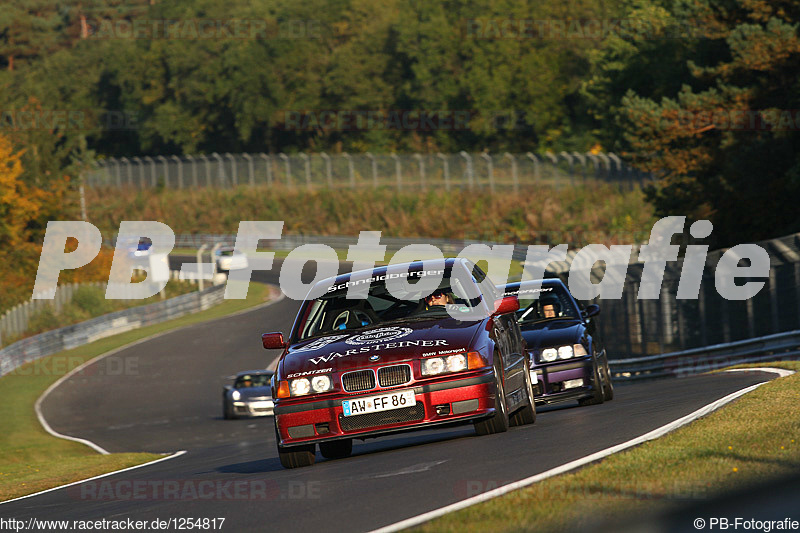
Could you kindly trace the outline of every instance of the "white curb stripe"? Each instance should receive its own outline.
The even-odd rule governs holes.
[[[139,344],[197,324],[191,324],[183,327],[158,333],[120,347],[89,360],[71,371],[52,384],[37,400],[35,404],[35,410],[38,419],[43,428],[54,437],[81,443],[88,446],[102,454],[109,455],[109,452],[91,441],[61,434],[52,429],[43,416],[41,410],[41,403],[49,394],[53,390],[64,381],[87,366],[100,361],[104,358]],[[166,457],[138,465],[100,475],[90,478],[55,487],[6,501],[0,501],[0,505],[40,495],[75,485],[162,462],[184,455],[187,451],[181,450]],[[241,310],[230,315],[207,321],[212,322],[232,317],[249,312],[255,311],[279,302],[286,298],[282,292],[279,296],[275,299],[248,309]]]
[[[629,448],[660,437],[713,411],[768,382],[753,385],[732,393],[685,416],[641,436],[557,467],[542,473],[497,488],[464,500],[378,529],[370,533],[390,533],[415,526],[447,514],[503,495],[551,477],[562,474]],[[750,369],[737,369],[737,371],[760,371],[777,373],[780,378],[794,373],[794,371],[770,368],[752,368]]]
[[[775,373],[780,377],[785,377],[791,375],[795,373],[795,371],[785,369],[764,367],[754,367],[752,368],[748,368],[730,369],[725,372],[739,372],[758,371]]]
[[[188,325],[154,334],[139,340],[127,344],[93,358],[75,368],[50,385],[46,390],[37,400],[34,407],[38,420],[47,433],[55,437],[83,444],[104,455],[111,453],[93,442],[88,440],[62,434],[54,430],[45,419],[41,410],[41,404],[53,390],[63,382],[90,365],[99,362],[105,358],[140,344],[180,330],[200,324],[204,324],[237,316],[246,313],[256,311],[280,302],[286,297],[281,292],[278,298],[250,308],[241,310],[235,313],[206,321]]]
[[[37,496],[79,484],[95,480],[120,473],[129,471],[144,467],[149,466],[181,456],[187,453],[185,450],[182,450],[163,458],[157,459],[146,463],[107,473],[55,487],[27,495],[13,499],[0,502],[1,505]]]

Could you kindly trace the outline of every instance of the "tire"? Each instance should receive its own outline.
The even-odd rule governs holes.
[[[280,441],[276,425],[275,429],[276,435],[276,445],[280,462],[283,467],[289,469],[310,466],[315,463],[315,444],[292,447],[293,448],[283,448],[277,443]]]
[[[224,400],[223,405],[223,418],[227,420],[238,418],[233,411],[232,405],[226,400]]]
[[[526,360],[526,366],[525,370],[526,376],[525,380],[526,396],[525,405],[511,416],[509,420],[511,426],[518,426],[531,424],[535,423],[536,415],[535,403],[529,368],[528,368]]]
[[[613,400],[614,396],[614,388],[612,383],[608,361],[606,360],[604,364],[604,384],[603,397],[604,401],[609,401]]]
[[[589,398],[584,398],[578,401],[580,406],[598,405],[604,403],[604,384],[598,364],[597,360],[593,367],[594,372],[593,379],[593,395]]]
[[[343,439],[341,440],[323,442],[319,444],[320,454],[327,459],[338,459],[347,457],[352,454],[353,443],[353,439]]]
[[[509,424],[503,379],[502,367],[499,356],[496,352],[494,358],[494,367],[496,391],[495,398],[495,414],[490,418],[474,422],[474,427],[477,435],[486,435],[508,431]]]

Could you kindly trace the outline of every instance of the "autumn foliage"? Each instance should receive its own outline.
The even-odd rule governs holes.
[[[0,313],[15,305],[31,298],[41,250],[41,231],[46,225],[47,220],[58,220],[67,190],[68,179],[51,182],[48,190],[25,183],[20,151],[16,150],[8,138],[0,135],[0,262],[2,274],[0,278]],[[103,250],[94,261],[82,268],[61,273],[59,283],[108,280],[113,250]]]

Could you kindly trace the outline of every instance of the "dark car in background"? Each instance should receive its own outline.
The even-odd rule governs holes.
[[[516,296],[520,303],[517,320],[531,358],[530,372],[534,386],[536,403],[543,404],[577,400],[580,405],[599,404],[613,399],[614,392],[606,351],[592,334],[591,322],[600,312],[600,307],[594,303],[582,309],[561,280],[556,278],[512,283],[502,286],[504,296]]]
[[[526,425],[535,421],[535,407],[528,359],[514,314],[518,307],[517,298],[504,298],[479,268],[463,258],[395,265],[357,272],[319,282],[301,307],[287,343],[280,332],[261,336],[265,349],[283,348],[274,380],[275,426],[280,461],[285,468],[313,465],[317,445],[325,458],[339,458],[351,455],[353,438],[364,439],[397,432],[472,422],[478,435],[505,432],[510,425]],[[348,289],[368,281],[360,298],[348,298]],[[388,280],[409,280],[393,288]]]
[[[235,376],[230,376],[235,382],[231,385],[226,385],[223,390],[223,415],[225,419],[233,419],[241,417],[273,415],[274,405],[272,397],[271,380],[274,372],[267,370],[252,370],[240,372]]]

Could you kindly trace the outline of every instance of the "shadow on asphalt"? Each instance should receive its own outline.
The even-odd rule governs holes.
[[[270,458],[261,460],[236,463],[222,466],[214,470],[220,473],[253,474],[278,471],[284,470],[278,458]]]

